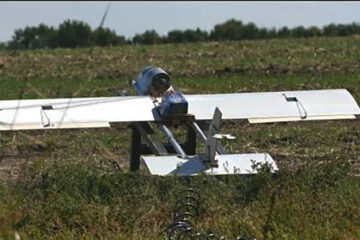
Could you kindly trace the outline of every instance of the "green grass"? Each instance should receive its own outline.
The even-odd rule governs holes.
[[[170,212],[180,189],[186,185],[183,179],[154,177],[120,172],[107,172],[90,163],[86,164],[69,164],[52,168],[40,176],[32,175],[31,181],[17,185],[18,190],[11,189],[2,189],[3,195],[1,210],[4,211],[3,234],[11,233],[11,229],[17,228],[25,239],[60,239],[69,238],[92,239],[163,239],[162,231],[170,221]],[[349,166],[339,161],[330,161],[323,165],[309,165],[295,172],[284,170],[274,178],[265,172],[246,181],[236,176],[219,178],[211,177],[198,177],[192,181],[200,190],[202,198],[202,212],[196,228],[206,231],[211,230],[216,233],[232,237],[243,234],[254,236],[260,239],[359,239],[359,206],[360,183],[356,177],[347,176]]]
[[[130,131],[125,124],[120,124],[111,129],[93,129],[5,132],[0,133],[0,239],[13,239],[15,230],[25,239],[164,239],[163,229],[171,222],[171,211],[181,189],[187,185],[186,179],[152,177],[143,168],[136,174],[127,172],[130,146]],[[360,43],[358,37],[342,38],[324,38],[207,43],[151,46],[129,46],[110,48],[95,48],[91,56],[88,49],[64,49],[10,52],[0,51],[0,99],[20,99],[71,97],[114,96],[117,90],[128,90],[130,94],[135,94],[127,82],[136,78],[137,74],[143,66],[156,64],[172,74],[173,84],[189,94],[297,90],[339,88],[347,88],[359,104],[360,100]],[[324,121],[280,123],[252,125],[243,121],[223,121],[222,130],[238,137],[226,146],[232,153],[267,152],[275,159],[280,169],[278,175],[272,176],[265,172],[245,180],[237,176],[220,177],[200,176],[190,181],[199,188],[202,197],[201,214],[196,227],[203,232],[209,231],[232,238],[245,234],[261,239],[320,239],[360,239],[360,179],[353,175],[360,174],[360,120]],[[113,160],[119,164],[120,170],[114,170],[112,166]],[[183,132],[178,128],[174,133],[178,139]]]

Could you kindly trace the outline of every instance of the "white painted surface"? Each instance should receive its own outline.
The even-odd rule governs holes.
[[[197,120],[207,120],[212,119],[215,107],[219,107],[222,113],[222,119],[247,119],[251,122],[266,122],[333,119],[353,119],[355,114],[360,114],[360,109],[350,93],[344,89],[336,90],[323,90],[280,92],[251,93],[197,95],[184,95],[189,103],[189,113],[194,114]],[[29,100],[8,100],[0,101],[0,130],[42,129],[65,128],[108,127],[110,122],[154,121],[154,105],[148,96],[125,96],[121,97],[81,98]],[[288,97],[296,97],[301,104],[301,110],[298,103],[286,101],[284,94]],[[42,106],[52,106],[50,110],[43,110]],[[306,113],[306,119],[300,118]]]
[[[0,130],[40,129],[57,128],[69,128],[76,127],[80,128],[97,127],[109,127],[109,122],[155,121],[151,110],[155,107],[149,97],[127,97],[87,98],[61,99],[25,100],[18,100],[0,101]],[[41,106],[52,106],[52,110],[43,110]]]
[[[267,163],[271,165],[274,171],[278,170],[276,164],[269,154],[265,153],[258,153],[256,154],[236,154],[216,155],[219,164],[219,168],[212,168],[206,169],[206,167],[200,159],[199,155],[190,156],[190,159],[182,159],[176,156],[141,156],[141,159],[145,164],[151,174],[163,176],[168,175],[178,175],[182,176],[191,175],[196,175],[202,172],[209,174],[217,175],[238,174],[254,174],[258,172],[252,168],[253,162],[262,164]]]
[[[21,130],[42,129],[67,129],[88,128],[103,128],[110,127],[110,124],[107,122],[96,122],[92,123],[54,123],[49,126],[45,127],[40,123],[41,124],[26,124],[22,125],[20,124],[9,126],[4,126],[0,125],[0,131],[11,130]]]
[[[184,95],[189,103],[189,113],[194,114],[197,120],[202,120],[211,119],[215,108],[218,106],[222,113],[222,119],[251,119],[255,122],[258,119],[268,119],[268,121],[283,119],[287,121],[286,118],[291,119],[291,121],[321,119],[329,119],[332,115],[336,120],[345,115],[347,119],[351,115],[360,114],[360,110],[354,99],[348,91],[344,89],[336,89],[334,90],[321,90],[299,91],[251,93],[222,94],[202,95]],[[287,97],[296,97],[303,107],[300,106],[300,111],[296,102],[288,102],[283,94],[286,94]],[[301,120],[301,117],[304,113],[305,108],[307,118]]]
[[[262,123],[277,122],[281,122],[300,121],[327,120],[333,120],[352,119],[356,119],[356,116],[354,115],[331,115],[329,116],[312,116],[305,118],[307,119],[303,119],[300,117],[294,117],[274,118],[253,118],[255,119],[250,118],[248,119],[249,123]]]

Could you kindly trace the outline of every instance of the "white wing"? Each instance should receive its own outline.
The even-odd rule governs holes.
[[[333,90],[321,90],[299,91],[274,92],[254,93],[221,94],[207,95],[184,95],[189,103],[189,113],[194,114],[197,120],[204,120],[211,119],[215,108],[219,107],[222,113],[222,119],[248,119],[250,123],[287,121],[314,120],[335,119],[354,119],[356,114],[360,114],[360,110],[355,100],[347,90],[343,89],[337,89]]]
[[[99,127],[109,127],[109,122],[155,121],[152,112],[154,105],[149,97],[116,97],[57,99],[27,100],[18,100],[0,101],[0,130],[42,129],[55,128],[76,128]]]
[[[260,122],[293,121],[306,120],[339,119],[354,119],[356,114],[360,114],[360,109],[348,90],[340,89],[338,90],[325,90],[278,92],[198,95],[184,95],[189,104],[189,113],[194,115],[197,120],[207,120],[212,119],[215,108],[219,107],[222,113],[222,119],[248,119],[251,123]],[[29,100],[10,100],[0,101],[0,130],[44,129],[59,128],[74,128],[109,127],[110,122],[156,121],[153,114],[154,105],[148,96],[128,96],[126,97],[108,97]]]

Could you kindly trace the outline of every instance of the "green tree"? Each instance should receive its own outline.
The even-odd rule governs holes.
[[[12,42],[10,43],[10,47],[23,48],[27,49],[48,48],[52,48],[57,47],[58,43],[57,42],[57,30],[52,27],[49,27],[44,24],[40,24],[39,26],[35,27],[27,27],[24,29],[16,29],[12,38]]]
[[[242,22],[234,19],[230,19],[224,23],[215,25],[213,30],[211,31],[210,38],[212,40],[220,41],[223,40],[239,40],[243,39],[243,26]]]
[[[326,36],[336,36],[338,35],[338,31],[336,30],[338,30],[336,25],[332,23],[333,24],[331,24],[324,26],[323,30],[323,34]]]
[[[170,43],[174,43],[193,42],[201,42],[208,41],[209,37],[209,34],[205,31],[203,31],[198,28],[195,29],[197,30],[188,29],[184,31],[178,30],[169,31],[165,39],[165,42]]]
[[[93,40],[96,46],[109,46],[122,45],[126,43],[125,38],[122,36],[120,36],[116,35],[115,31],[111,31],[110,29],[106,28],[97,28],[93,33]]]
[[[257,27],[254,23],[251,22],[243,26],[243,38],[246,39],[252,40],[255,39],[259,39],[260,35],[259,29]]]
[[[89,25],[88,24],[81,21],[73,20],[67,20],[60,24],[58,32],[58,38],[59,46],[62,47],[72,48],[81,47],[87,47],[91,45],[91,39],[92,31]]]
[[[349,30],[351,33],[351,35],[360,34],[360,24],[356,23],[351,23],[353,24],[347,25],[349,26]]]
[[[283,27],[282,28],[278,30],[277,34],[279,38],[289,38],[291,34],[291,32],[288,27],[285,26]]]
[[[125,39],[125,37],[117,35],[114,31],[107,28],[98,28],[93,31],[88,24],[81,21],[73,20],[66,20],[56,28],[50,27],[44,24],[33,27],[28,26],[23,29],[16,29],[11,41],[7,45],[1,44],[0,48],[19,49],[28,49],[47,48],[66,47],[70,48],[95,46],[107,46],[129,44],[149,44],[172,43],[195,42],[200,42],[212,40],[219,41],[225,41],[249,39],[266,39],[295,37],[293,38],[307,37],[330,36],[347,36],[356,34],[360,34],[360,26],[358,23],[346,24],[330,24],[325,26],[321,29],[316,26],[311,26],[307,28],[300,26],[290,29],[286,26],[277,30],[274,28],[258,28],[255,23],[250,22],[244,25],[241,20],[231,19],[225,22],[215,25],[212,31],[209,33],[198,28],[194,29],[178,30],[169,31],[166,36],[161,36],[154,30],[148,30],[141,34],[137,34],[131,39]]]
[[[351,24],[338,24],[337,27],[337,35],[340,36],[347,36],[355,34],[355,31],[354,33],[353,28]]]
[[[299,38],[306,37],[306,30],[303,26],[299,26],[294,28],[291,30],[291,35],[292,37]]]
[[[13,49],[20,49],[29,48],[31,42],[34,38],[35,33],[34,35],[32,29],[33,28],[27,27],[23,30],[24,29],[16,29],[13,36],[12,35],[12,40],[9,46]]]
[[[267,31],[267,38],[269,39],[276,38],[277,37],[277,33],[276,28],[273,27],[271,28]]]
[[[269,34],[267,29],[265,28],[260,28],[259,31],[259,38],[261,39],[265,39],[269,38]]]
[[[133,43],[138,44],[142,44],[146,45],[153,44],[158,44],[162,42],[162,39],[155,30],[148,30],[141,34],[136,34],[133,38]]]
[[[206,41],[208,37],[207,34],[207,32],[203,31],[201,31],[198,27],[196,30],[188,29],[183,32],[184,37],[183,38],[185,42],[195,42]]]
[[[169,43],[180,43],[184,42],[184,36],[183,31],[179,30],[171,30],[173,31],[169,31],[166,38],[166,42]]]
[[[320,34],[322,34],[320,29],[316,26],[310,26],[307,30],[306,38],[307,37],[318,37],[322,35]]]

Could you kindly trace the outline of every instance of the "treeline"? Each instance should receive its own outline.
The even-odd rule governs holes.
[[[25,49],[58,48],[70,48],[96,46],[105,46],[126,44],[125,37],[119,36],[113,31],[107,28],[98,28],[94,30],[85,22],[73,20],[66,20],[56,28],[41,24],[36,27],[27,27],[24,29],[19,29],[15,30],[12,40],[8,43],[7,48],[12,49]]]
[[[209,32],[198,29],[176,30],[169,31],[166,36],[161,36],[154,30],[148,30],[141,34],[137,34],[131,39],[126,39],[124,36],[118,35],[114,31],[107,28],[99,28],[92,30],[90,26],[85,22],[74,20],[66,20],[56,28],[41,24],[36,27],[30,27],[15,30],[14,34],[11,41],[7,43],[0,43],[0,48],[7,49],[25,49],[58,48],[70,48],[100,46],[115,46],[129,44],[135,44],[146,45],[151,44],[174,43],[199,42],[214,41],[250,40],[261,39],[284,38],[301,38],[327,36],[347,36],[360,34],[360,24],[356,23],[346,24],[330,24],[321,28],[313,26],[307,28],[300,26],[292,28],[284,27],[278,29],[274,28],[260,28],[253,23],[249,23],[245,24],[239,20],[231,19],[223,23],[215,25],[213,29]]]

